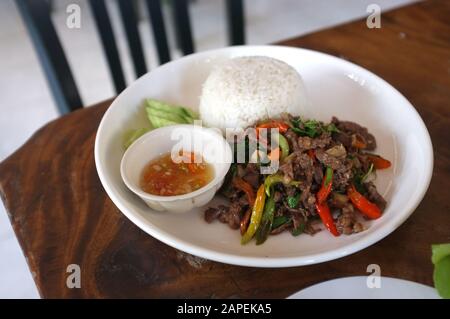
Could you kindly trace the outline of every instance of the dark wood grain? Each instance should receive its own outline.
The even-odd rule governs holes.
[[[333,261],[311,266],[280,269],[263,269],[239,267],[208,261],[183,253],[167,246],[141,231],[124,217],[107,196],[98,178],[94,163],[93,147],[98,124],[110,101],[72,113],[48,124],[33,135],[27,143],[0,165],[0,193],[19,241],[42,297],[260,297],[284,297],[304,287],[329,279],[352,275],[365,275],[367,265],[373,263],[381,265],[382,275],[406,279],[432,285],[432,266],[430,262],[430,244],[450,241],[450,1],[428,1],[382,14],[382,29],[368,29],[363,20],[287,41],[282,44],[314,49],[336,55],[357,63],[381,76],[401,91],[414,105],[426,123],[433,142],[435,159],[433,178],[427,194],[412,216],[392,234],[369,248],[349,256]],[[73,263],[80,264],[82,273],[82,289],[67,289],[66,284],[66,266]]]

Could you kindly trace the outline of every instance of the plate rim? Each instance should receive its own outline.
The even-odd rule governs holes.
[[[320,285],[331,284],[329,283],[338,281],[359,280],[367,280],[369,276],[360,276],[356,275],[354,276],[347,276],[335,278],[316,283],[308,286],[293,293],[289,295],[286,299],[301,299],[296,295],[306,291]],[[412,283],[416,286],[420,286],[421,289],[430,289],[434,291],[436,295],[436,297],[440,298],[435,288],[431,286],[418,282],[413,281],[406,279],[387,276],[380,276],[379,278],[382,280],[387,280],[393,282],[407,284],[411,285]],[[394,299],[406,299],[399,297]],[[365,299],[364,297],[360,299]],[[305,299],[309,299],[308,297]],[[418,298],[413,298],[416,299]]]
[[[355,253],[368,247],[383,239],[394,231],[410,217],[422,200],[428,189],[431,181],[434,163],[434,157],[432,143],[428,130],[420,115],[409,100],[388,82],[371,71],[351,62],[332,55],[313,50],[295,47],[276,45],[239,45],[193,53],[159,66],[158,68],[197,55],[211,55],[223,51],[230,51],[242,49],[247,50],[258,50],[262,52],[266,49],[301,51],[305,51],[311,54],[317,54],[370,75],[376,81],[381,83],[402,99],[420,125],[426,141],[425,145],[421,145],[424,150],[425,160],[428,164],[426,168],[425,183],[409,210],[399,217],[393,220],[384,227],[375,232],[369,234],[362,240],[341,247],[331,252],[325,252],[300,256],[278,257],[267,257],[245,256],[221,252],[185,242],[158,228],[146,222],[142,217],[130,212],[126,205],[117,196],[106,180],[106,174],[100,162],[100,151],[99,140],[104,126],[110,113],[118,99],[132,86],[150,74],[149,72],[130,83],[113,101],[102,117],[95,136],[94,155],[96,170],[102,185],[110,199],[127,218],[142,230],[159,241],[174,248],[202,258],[228,264],[251,267],[278,268],[301,266],[315,264],[337,259]]]

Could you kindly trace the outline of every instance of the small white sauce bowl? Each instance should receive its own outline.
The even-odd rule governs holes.
[[[232,159],[232,154],[231,147],[220,133],[214,129],[204,128],[200,126],[182,124],[159,128],[151,131],[142,136],[129,147],[122,158],[120,170],[123,181],[129,189],[145,201],[148,206],[154,210],[175,212],[180,213],[189,211],[194,208],[206,205],[214,196],[223,183],[226,174],[230,167]],[[140,186],[141,175],[146,165],[151,161],[168,152],[176,152],[181,149],[185,151],[193,152],[202,156],[207,163],[213,166],[214,176],[212,180],[202,188],[186,194],[173,196],[163,196],[155,195],[144,192]]]

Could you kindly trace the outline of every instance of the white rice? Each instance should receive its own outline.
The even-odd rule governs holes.
[[[301,78],[297,71],[284,62],[269,57],[255,56],[253,57],[240,57],[231,59],[213,69],[203,86],[199,109],[201,118],[205,126],[220,128],[223,132],[227,128],[244,128],[250,126],[263,119],[279,117],[284,111],[295,115],[302,115],[306,108],[307,99],[304,86]]]

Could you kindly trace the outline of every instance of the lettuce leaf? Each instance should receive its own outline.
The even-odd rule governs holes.
[[[172,105],[164,102],[152,99],[145,99],[145,109],[149,123],[153,127],[151,128],[140,128],[127,131],[124,135],[124,148],[126,149],[140,137],[152,129],[171,125],[182,124],[193,124],[196,119],[199,119],[199,115],[195,112],[184,107]]]
[[[440,244],[432,245],[432,261],[434,265],[434,269],[433,278],[435,287],[441,297],[448,299],[450,299],[450,243],[445,244]]]

